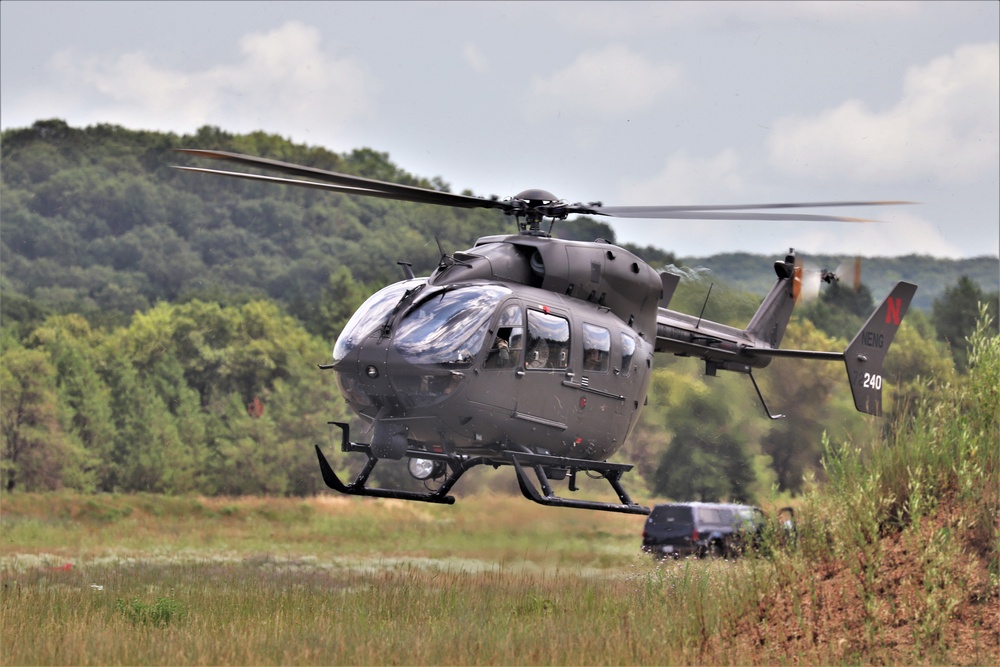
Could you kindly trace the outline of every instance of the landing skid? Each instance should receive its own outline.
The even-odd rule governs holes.
[[[336,474],[318,445],[316,450],[323,479],[327,486],[343,494],[445,504],[454,504],[455,497],[447,494],[466,471],[480,465],[488,465],[495,468],[508,465],[514,468],[522,494],[527,498],[541,505],[645,515],[649,514],[650,509],[634,502],[621,485],[620,477],[633,467],[628,464],[617,464],[504,450],[489,456],[472,456],[408,449],[403,456],[442,462],[447,469],[437,490],[422,492],[370,487],[366,485],[379,459],[374,455],[369,444],[351,442],[347,423],[330,422],[342,431],[341,451],[364,453],[368,459],[363,469],[352,482],[345,484]],[[551,470],[569,478],[569,491],[577,491],[576,476],[579,472],[594,473],[593,477],[606,479],[619,497],[620,503],[612,503],[571,499],[555,495],[549,480]],[[527,472],[531,468],[537,481],[537,487]]]

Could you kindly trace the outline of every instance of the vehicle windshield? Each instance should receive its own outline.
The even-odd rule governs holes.
[[[690,524],[693,520],[693,515],[692,508],[688,506],[678,505],[662,505],[654,508],[648,520],[649,522],[662,523],[683,523]]]
[[[396,331],[395,344],[396,350],[412,364],[469,364],[483,346],[487,331],[488,322],[500,301],[512,293],[509,289],[498,286],[485,286],[477,285],[442,291],[429,296],[404,316]]]
[[[393,309],[408,290],[412,290],[427,281],[425,278],[399,282],[384,288],[368,298],[350,319],[338,339],[333,352],[333,357],[335,361],[341,360],[364,339],[385,323]]]

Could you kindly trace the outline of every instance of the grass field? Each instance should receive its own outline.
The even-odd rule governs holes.
[[[897,662],[900,656],[987,665],[998,654],[989,604],[981,605],[959,660],[939,641],[921,648],[916,633],[901,647],[882,644],[879,634],[866,639],[864,626],[841,625],[844,636],[834,636],[818,616],[856,598],[855,585],[838,592],[819,591],[802,551],[732,562],[691,560],[657,563],[638,551],[643,517],[540,507],[513,496],[468,496],[452,507],[332,496],[305,500],[6,494],[2,497],[0,567],[0,664],[595,664],[772,664],[782,662]],[[800,600],[786,610],[782,601]]]
[[[547,509],[510,496],[480,496],[451,507],[329,497],[310,500],[250,499],[217,500],[147,496],[90,497],[9,495],[3,498],[2,602],[3,664],[277,664],[658,663],[668,659],[659,653],[677,626],[662,617],[662,575],[638,551],[642,517]],[[710,570],[697,564],[669,573],[685,586],[706,586]],[[729,578],[724,565],[717,562],[716,578]]]
[[[782,545],[775,526],[759,551],[733,563],[721,560],[655,562],[638,551],[643,517],[537,506],[518,496],[466,494],[455,507],[340,497],[225,499],[154,496],[1,494],[0,510],[0,665],[43,664],[73,665],[360,664],[368,665],[869,664],[1000,664],[1000,339],[983,337],[982,328],[973,339],[969,374],[959,386],[941,388],[904,419],[867,443],[825,443],[825,483],[810,483],[797,509],[797,540]]]

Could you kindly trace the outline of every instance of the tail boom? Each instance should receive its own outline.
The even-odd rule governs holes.
[[[662,275],[664,296],[657,317],[655,352],[699,358],[706,362],[706,375],[714,375],[720,370],[751,374],[753,369],[766,367],[774,357],[783,357],[822,360],[841,360],[845,363],[856,408],[862,412],[878,416],[882,414],[883,361],[917,289],[915,284],[900,281],[864,324],[844,352],[783,349],[779,347],[798,294],[801,276],[792,252],[784,260],[775,263],[776,282],[745,329],[740,329],[665,308],[676,285],[676,280],[668,281],[668,277]]]

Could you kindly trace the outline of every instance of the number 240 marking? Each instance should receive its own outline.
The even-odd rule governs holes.
[[[882,375],[876,374],[864,373],[864,377],[862,385],[863,387],[872,389],[881,390],[882,386]]]

